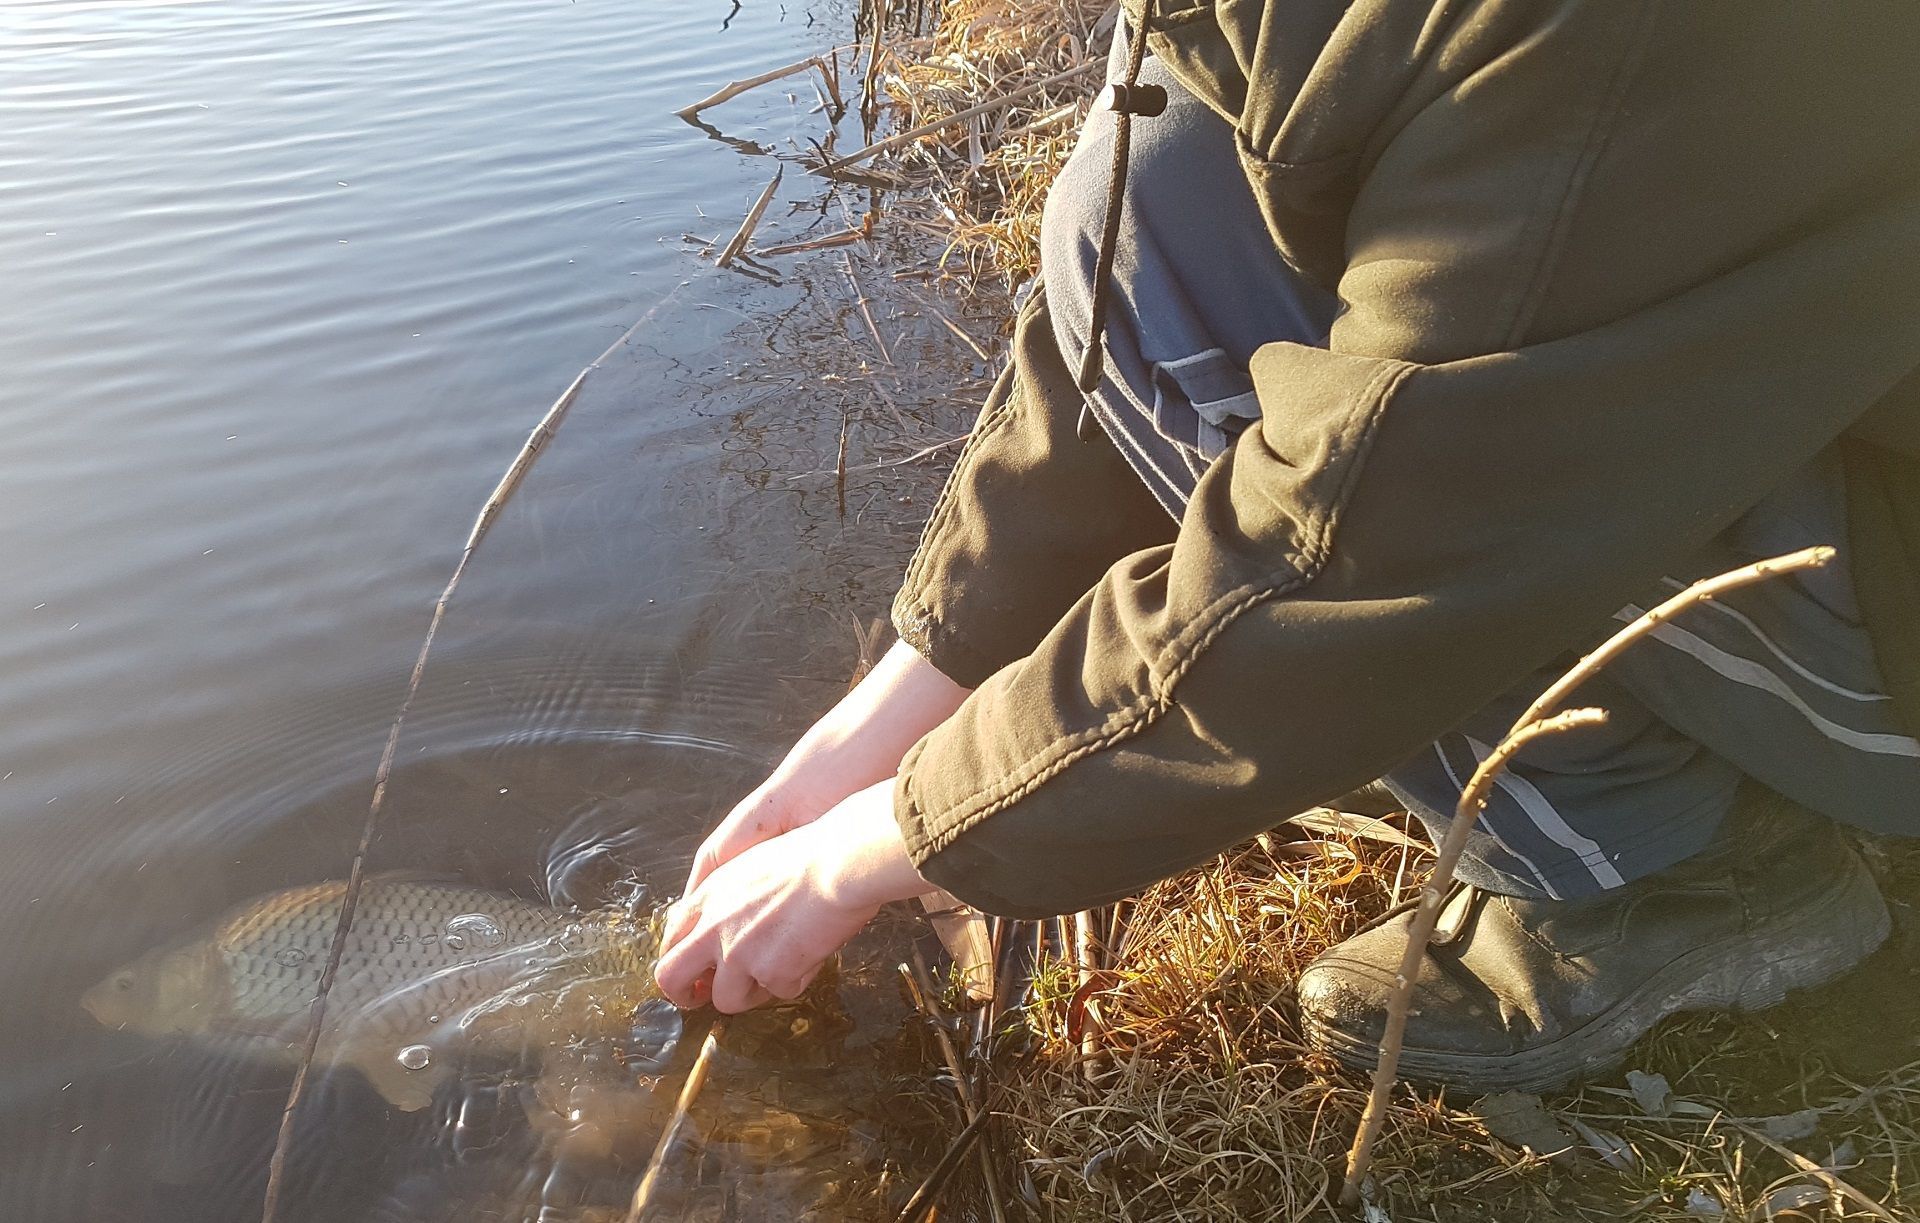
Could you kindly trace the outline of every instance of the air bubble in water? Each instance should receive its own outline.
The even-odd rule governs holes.
[[[469,913],[450,918],[446,925],[446,946],[455,951],[465,950],[469,947],[492,948],[501,946],[507,938],[497,923],[487,915],[479,913]]]
[[[398,1064],[409,1070],[417,1071],[427,1067],[431,1060],[431,1049],[427,1046],[420,1043],[402,1048],[397,1055]]]
[[[297,967],[306,961],[307,957],[306,952],[298,948],[289,947],[281,950],[275,954],[274,959],[280,964],[287,967]]]

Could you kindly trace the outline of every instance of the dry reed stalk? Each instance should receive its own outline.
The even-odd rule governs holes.
[[[849,229],[818,238],[756,249],[752,253],[760,259],[808,252],[816,250],[852,245],[864,239],[866,235],[858,229]]]
[[[824,55],[817,55],[737,81],[727,84],[713,94],[675,112],[676,116],[691,123],[705,110],[721,104],[757,87],[813,68],[818,69],[837,105],[844,109],[844,103],[840,98],[837,63],[838,48]],[[833,56],[833,69],[828,68],[828,56]]]
[[[835,484],[837,516],[844,519],[846,512],[847,443],[849,424],[849,415],[843,411],[839,429],[835,475]]]
[[[784,172],[783,165],[764,189],[746,215],[741,225],[716,260],[717,266],[724,268],[729,266],[745,247],[760,222],[781,182]]]
[[[955,445],[963,445],[971,436],[970,432],[927,445],[901,458],[874,462],[845,469],[847,474],[867,473],[908,465],[921,461]],[[799,479],[805,476],[795,476],[790,478]]]
[[[1123,899],[1108,907],[1108,921],[1104,944],[1108,967],[1114,967],[1118,965],[1123,948],[1128,913],[1132,902]]]
[[[822,169],[832,172],[857,164],[878,154],[910,144],[928,135],[979,116],[995,112],[1044,90],[1073,80],[1101,67],[1098,62],[1088,62],[1065,70],[942,118],[921,124],[828,162]]]
[[[887,77],[899,129],[922,129],[928,134],[896,152],[901,163],[896,170],[926,189],[922,196],[902,199],[895,205],[895,223],[929,228],[948,244],[940,263],[951,272],[957,263],[978,279],[996,275],[1011,286],[1033,275],[1037,265],[1038,224],[1046,191],[1077,140],[1077,125],[1062,122],[1084,106],[1116,10],[1096,0],[1061,0],[1037,7],[1008,0],[948,0],[928,52],[911,57],[896,47],[898,70]],[[1054,74],[1087,72],[1003,107],[997,100]],[[960,116],[983,104],[991,109],[960,122]],[[918,209],[934,214],[922,222],[906,214]]]
[[[891,353],[873,317],[868,296],[861,286],[849,255],[843,251],[842,256],[845,274],[861,315],[874,341],[877,350],[883,362],[890,367],[895,364]],[[899,420],[904,429],[905,423],[903,417]]]
[[[956,338],[961,340],[982,362],[992,362],[992,355],[973,336],[963,329],[934,302],[921,294],[914,294]]]
[[[1023,126],[1004,133],[1001,138],[1003,142],[1011,142],[1029,136],[1050,130],[1066,122],[1080,117],[1081,106],[1080,102],[1071,102],[1060,106]]]
[[[947,1017],[935,997],[925,961],[917,946],[912,948],[913,968],[900,964],[900,973],[916,1008],[931,1026],[953,1079],[955,1092],[964,1117],[970,1126],[992,1115],[976,1097],[971,1077],[952,1040],[952,1031]],[[995,1223],[1005,1223],[997,1172],[989,1150],[982,1145],[979,1150],[979,1163],[990,1213]]]
[[[854,690],[865,677],[874,669],[885,650],[891,626],[885,618],[875,617],[863,625],[857,616],[851,618],[856,648],[856,662],[848,684],[848,692]]]
[[[448,581],[436,601],[405,692],[389,730],[375,774],[373,790],[352,859],[328,953],[312,1002],[300,1055],[276,1133],[262,1205],[262,1223],[274,1223],[277,1215],[294,1120],[309,1080],[325,1018],[329,995],[333,989],[364,884],[366,863],[382,811],[401,733],[418,692],[434,642],[452,599],[486,535],[541,452],[550,443],[589,376],[647,325],[680,290],[670,291],[575,377],[536,425],[481,508]]]
[[[1075,914],[1073,920],[1075,962],[1077,973],[1076,998],[1080,1001],[1081,1035],[1079,1050],[1083,1074],[1090,1080],[1097,1078],[1102,1064],[1101,1052],[1102,1042],[1098,1012],[1092,996],[1103,965],[1099,962],[1100,943],[1094,929],[1099,916],[1093,909]]]
[[[918,1223],[936,1208],[939,1194],[983,1132],[992,1114],[983,1112],[971,1120],[950,1143],[935,1167],[917,1188],[894,1218],[894,1223]]]
[[[1351,1148],[1340,1200],[1348,1207],[1360,1202],[1361,1186],[1386,1117],[1387,1102],[1397,1078],[1397,1068],[1419,970],[1456,865],[1493,782],[1515,754],[1531,740],[1602,720],[1598,710],[1575,710],[1555,714],[1557,706],[1627,648],[1688,609],[1728,591],[1786,573],[1823,566],[1835,556],[1833,547],[1819,546],[1764,560],[1696,583],[1635,619],[1582,659],[1532,703],[1475,772],[1464,790],[1439,850],[1432,875],[1422,891],[1389,1004],[1370,1095]]]
[[[889,0],[876,0],[868,9],[871,22],[871,35],[867,57],[867,64],[862,83],[861,110],[863,128],[869,135],[878,120],[879,100],[875,87],[882,51],[881,42],[890,8]]]
[[[625,1223],[641,1223],[656,1193],[667,1155],[685,1126],[691,1107],[704,1087],[722,1035],[722,1024],[716,1023],[708,1032],[704,1042],[682,1085],[673,1113],[658,1141],[641,1179],[636,1187]]]
[[[846,103],[842,92],[839,62],[840,49],[836,48],[825,57],[828,66],[827,87],[834,104],[832,116],[833,122],[838,123],[845,113]]]

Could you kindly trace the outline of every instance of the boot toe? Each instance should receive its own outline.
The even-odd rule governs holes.
[[[1319,956],[1304,970],[1297,983],[1297,997],[1308,1043],[1316,1047],[1335,1037],[1342,1044],[1355,1043],[1376,1048],[1383,1033],[1386,1007],[1394,986],[1393,972],[1336,948]]]
[[[1410,915],[1355,936],[1322,954],[1303,971],[1296,989],[1307,1046],[1360,1068],[1370,1068],[1376,1059],[1407,938]],[[1498,1058],[1511,1055],[1517,1047],[1512,1029],[1518,1017],[1489,990],[1483,999],[1446,974],[1432,956],[1422,957],[1403,1046],[1417,1064],[1424,1052],[1444,1058]]]

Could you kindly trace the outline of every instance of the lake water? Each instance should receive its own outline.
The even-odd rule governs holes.
[[[588,381],[571,417],[485,545],[451,612],[406,739],[373,869],[445,872],[482,885],[590,904],[622,873],[671,888],[699,834],[847,681],[858,622],[883,612],[933,477],[913,466],[856,476],[841,507],[830,476],[844,417],[851,463],[879,462],[962,429],[981,368],[929,389],[890,372],[940,361],[953,345],[902,290],[877,304],[885,355],[859,320],[848,275],[887,284],[889,260],[867,251],[787,261],[778,286],[714,268],[681,237],[726,238],[774,165],[738,141],[789,154],[828,126],[804,80],[757,91],[713,113],[722,142],[670,113],[721,84],[848,40],[852,17],[828,5],[610,0],[53,1],[0,6],[0,652],[0,1038],[0,1219],[36,1222],[253,1218],[286,1075],[99,1028],[76,999],[113,967],[266,890],[344,875],[382,740],[430,612],[480,504],[548,402],[636,319],[648,320]],[[559,1203],[499,1080],[418,1116],[391,1115],[347,1074],[325,1079],[295,1159],[286,1219],[601,1218],[608,1186],[587,1185]],[[840,229],[859,205],[790,167],[767,240]],[[711,1151],[682,1187],[714,1218],[792,1217],[812,1190],[716,1193]],[[867,1135],[866,1150],[834,1150],[810,1169],[884,1164],[856,1100],[821,1124]],[[453,1123],[490,1100],[499,1132],[482,1144]],[[888,408],[854,375],[865,362],[893,385]],[[855,1050],[886,1044],[887,1023],[869,1023]],[[813,1116],[835,1084],[811,1083]]]

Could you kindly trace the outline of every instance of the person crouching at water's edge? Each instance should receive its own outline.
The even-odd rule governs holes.
[[[886,902],[940,886],[988,912],[1027,917],[1077,911],[1121,897],[1375,778],[1438,835],[1473,767],[1551,677],[1613,628],[1695,578],[1815,542],[1839,545],[1841,562],[1697,608],[1635,647],[1574,699],[1609,710],[1609,723],[1532,746],[1491,797],[1422,977],[1402,1065],[1408,1076],[1474,1088],[1547,1087],[1607,1066],[1660,1017],[1681,1009],[1763,1006],[1846,971],[1886,935],[1888,911],[1843,828],[1920,834],[1920,639],[1909,628],[1919,560],[1920,409],[1920,101],[1896,25],[1920,37],[1920,10],[1765,3],[1724,8],[1601,0],[1256,4],[1127,3],[1110,70],[1133,114],[1096,110],[1046,206],[1042,289],[1017,319],[1013,353],[931,518],[893,608],[901,642],[707,838],[667,930],[657,981],[671,999],[733,1011],[794,994]],[[1298,984],[1310,1044],[1357,1067],[1371,1063],[1408,918],[1401,914],[1329,950]]]

